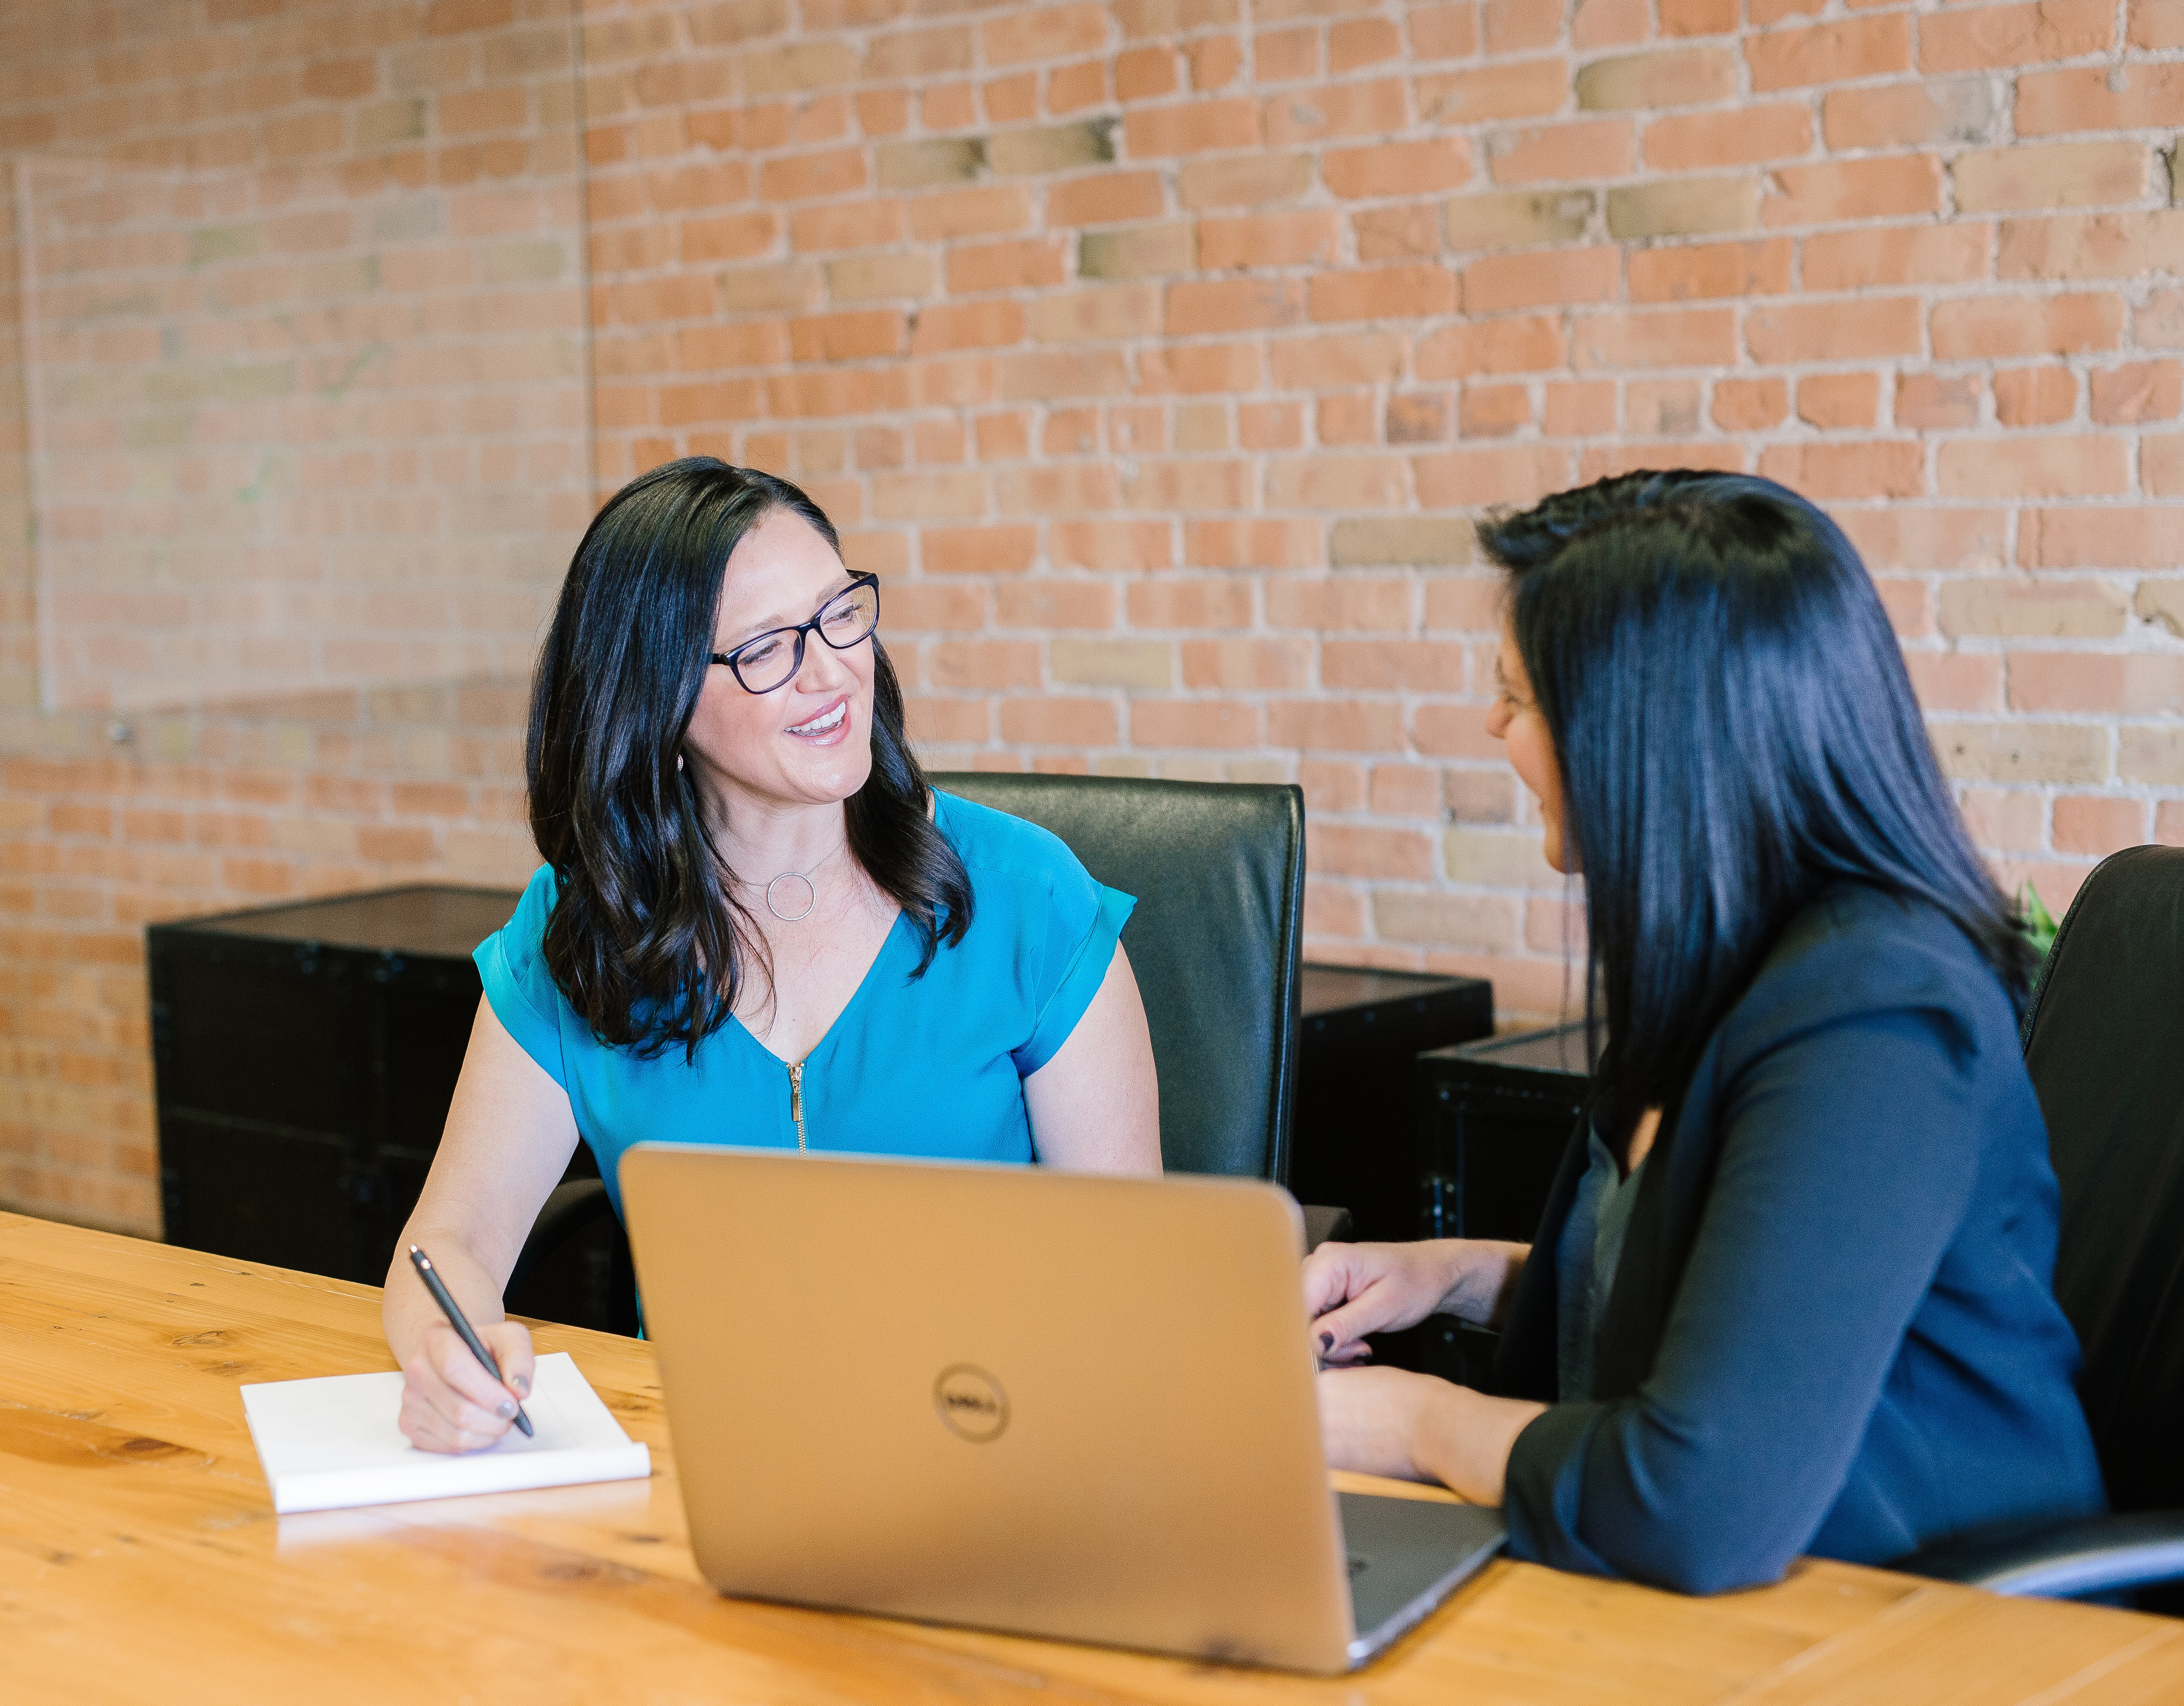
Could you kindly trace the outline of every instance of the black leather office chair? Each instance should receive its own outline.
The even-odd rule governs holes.
[[[1899,1562],[1899,1568],[2010,1593],[2075,1598],[2184,1581],[2184,849],[2144,846],[2112,855],[2090,875],[2064,919],[2030,1002],[2023,1029],[2027,1063],[2046,1116],[2062,1201],[2056,1291],[2085,1353],[2080,1387],[2114,1514],[2068,1524],[2020,1525],[1938,1542]],[[2170,1590],[2147,1604],[2184,1610]]]
[[[1145,1006],[1159,1079],[1163,1162],[1168,1171],[1252,1176],[1286,1184],[1297,1048],[1304,836],[1302,795],[1297,787],[995,772],[945,772],[929,778],[935,788],[1033,822],[1058,835],[1099,881],[1136,896],[1137,905],[1121,936]],[[528,1239],[509,1287],[510,1306],[558,1249],[611,1217],[601,1185],[577,1180],[556,1189]],[[1305,1208],[1308,1246],[1348,1235],[1347,1210],[1315,1206]]]
[[[1301,789],[1288,784],[1237,784],[1003,772],[950,772],[932,777],[933,787],[1039,824],[1062,839],[1096,880],[1135,896],[1138,903],[1121,936],[1144,1000],[1158,1071],[1163,1162],[1169,1171],[1254,1176],[1286,1183],[1297,1044],[1305,821]]]

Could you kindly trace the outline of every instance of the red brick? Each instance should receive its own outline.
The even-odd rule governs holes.
[[[1311,685],[1312,643],[1308,639],[1234,638],[1187,640],[1180,646],[1184,685],[1190,689],[1222,689],[1235,691],[1295,690]]]
[[[982,235],[1000,235],[1024,231],[1034,222],[1028,192],[1014,185],[991,185],[945,192],[921,193],[911,198],[911,226],[913,237],[926,242]]]
[[[1918,443],[1897,441],[1869,441],[1847,443],[1807,443],[1770,446],[1761,452],[1758,471],[1809,497],[1819,500],[1912,497],[1925,490],[1924,456]]]
[[[1486,449],[1459,449],[1420,454],[1412,460],[1419,505],[1430,508],[1469,508],[1502,504],[1529,504],[1570,484],[1571,466],[1568,452],[1557,447],[1535,445]]]
[[[1477,315],[1522,307],[1612,301],[1616,293],[1620,251],[1612,246],[1544,251],[1492,256],[1473,262],[1463,270],[1463,305],[1466,314]]]
[[[1109,9],[1098,0],[1078,0],[1078,3],[1008,12],[984,22],[980,27],[980,41],[986,64],[1000,65],[1069,57],[1096,51],[1106,45],[1110,26]]]
[[[1615,422],[1613,382],[1606,381],[1552,382],[1545,388],[1545,404],[1541,421],[1543,432],[1550,438],[1601,436],[1613,432]]]
[[[2184,209],[2148,212],[2067,215],[2042,220],[2010,220],[2002,223],[1996,267],[1997,276],[2004,280],[2126,277],[2168,270],[2184,243]]]
[[[1194,566],[1206,568],[1251,568],[1319,567],[1323,562],[1323,524],[1316,519],[1285,518],[1271,520],[1240,519],[1192,520],[1185,522],[1185,560]]]
[[[1247,155],[1189,160],[1177,171],[1177,198],[1186,209],[1199,209],[1258,205],[1294,198],[1308,192],[1313,178],[1312,158],[1309,154],[1258,153]]]
[[[1401,57],[1403,50],[1402,30],[1392,20],[1384,18],[1364,18],[1343,20],[1329,27],[1327,47],[1329,72],[1337,75]]]
[[[1317,390],[1340,385],[1379,383],[1396,378],[1401,373],[1406,344],[1399,336],[1383,332],[1354,332],[1283,339],[1273,343],[1270,351],[1273,376],[1276,388]]]
[[[961,348],[1000,347],[1022,342],[1026,334],[1026,317],[1022,304],[1011,299],[988,299],[973,302],[932,304],[920,309],[910,344],[913,353],[924,354]]]
[[[2184,369],[2175,360],[2136,363],[2092,372],[2089,378],[2092,420],[2099,424],[2134,424],[2176,419],[2184,396]]]
[[[1561,110],[1568,97],[1568,64],[1560,57],[1500,63],[1487,68],[1419,75],[1416,80],[1415,101],[1419,121],[1451,126],[1498,120],[1544,116]]]
[[[2086,434],[2039,438],[2014,437],[1996,440],[1945,440],[1936,450],[1936,488],[1942,495],[2001,498],[2107,495],[2123,493],[2130,486],[2131,442],[2122,436]]]
[[[2098,856],[2145,843],[2149,806],[2145,800],[2091,796],[2060,796],[2053,802],[2053,840],[2056,852]]]
[[[1156,216],[1164,210],[1165,202],[1159,174],[1150,171],[1119,170],[1069,180],[1052,186],[1047,192],[1049,229],[1112,223]]]
[[[1822,132],[1828,148],[1837,150],[1942,144],[1987,140],[1994,129],[1997,105],[1992,88],[1985,78],[1970,77],[1943,81],[1926,81],[1829,91],[1822,103]]]
[[[958,247],[950,251],[947,261],[947,287],[951,293],[970,293],[1061,285],[1067,274],[1067,249],[1063,242],[1052,237],[1030,239]]]
[[[2059,355],[2116,348],[2123,331],[2124,307],[2121,298],[2104,293],[2031,298],[2003,297],[1954,299],[1935,305],[1931,329],[1934,356],[1943,360],[2005,359],[2013,356]]]
[[[1790,387],[1781,380],[1771,377],[1762,379],[1717,379],[1713,387],[1713,423],[1727,432],[1758,432],[1780,424],[1790,411]]]
[[[1286,326],[1297,323],[1304,318],[1303,293],[1296,281],[1247,278],[1244,279],[1178,282],[1168,289],[1166,331],[1172,337]]]
[[[1869,373],[1808,375],[1798,380],[1796,410],[1800,420],[1819,429],[1871,428],[1877,421],[1879,397],[1879,376]]]
[[[1247,98],[1220,98],[1133,109],[1124,115],[1123,141],[1129,158],[1135,160],[1171,156],[1189,156],[1218,149],[1256,147],[1262,140],[1256,103]]]
[[[1834,291],[1917,284],[1969,282],[1984,278],[1992,226],[1959,222],[1945,225],[1889,226],[1815,234],[1803,243],[1803,284],[1808,290]]]
[[[1907,373],[1899,376],[1895,391],[1894,421],[1898,426],[1922,432],[1962,430],[1977,426],[1980,418],[1981,386],[1977,376]]]
[[[2176,566],[2177,512],[2161,507],[2068,507],[2029,510],[2020,518],[2018,558],[2025,567],[2168,569]]]
[[[1641,138],[1645,162],[1649,169],[1664,171],[1709,170],[1786,158],[1808,153],[1813,145],[1810,110],[1800,103],[1780,103],[1672,116],[1646,125]]]
[[[1767,365],[1866,359],[1920,353],[1920,303],[1917,298],[1905,296],[1773,304],[1755,308],[1747,316],[1746,339],[1754,360]]]
[[[1309,282],[1309,312],[1314,321],[1328,321],[1422,317],[1452,313],[1457,306],[1457,276],[1446,268],[1429,265],[1410,265],[1347,272],[1319,272]]]
[[[1502,439],[1531,425],[1531,392],[1521,384],[1464,384],[1462,412],[1458,418],[1465,439]]]
[[[2020,75],[2015,84],[2014,129],[2020,137],[2075,132],[2109,131],[2184,127],[2184,65],[2137,63],[2110,68],[2094,66]]]
[[[1340,751],[1381,753],[1400,749],[1402,744],[1402,713],[1400,705],[1389,700],[1346,700],[1323,697],[1306,700],[1275,700],[1268,705],[1268,736],[1272,745],[1304,751]]]
[[[1293,81],[1318,75],[1320,69],[1320,33],[1317,29],[1300,28],[1268,31],[1256,36],[1254,43],[1254,64],[1257,80],[1264,84]]]
[[[1658,8],[1662,34],[1670,37],[1729,34],[1737,30],[1740,22],[1737,0],[1659,0]]]
[[[1409,91],[1403,79],[1391,78],[1364,82],[1337,84],[1273,97],[1264,103],[1261,120],[1265,142],[1272,146],[1322,142],[1339,137],[1384,135],[1404,128],[1409,121]]]
[[[2131,46],[2144,49],[2159,50],[2184,47],[2184,0],[2131,0],[2128,39]]]
[[[1457,187],[1469,181],[1473,172],[1468,143],[1461,137],[1398,142],[1329,152],[1321,161],[1322,176],[1330,191],[1340,197],[1359,198],[1384,195],[1391,186],[1400,186],[1405,193],[1415,194]]]
[[[1334,258],[1340,237],[1340,215],[1331,209],[1315,209],[1296,212],[1201,219],[1197,226],[1198,266],[1209,271],[1307,265],[1323,263]]]
[[[1242,69],[1243,53],[1240,39],[1228,35],[1198,38],[1186,46],[1185,54],[1190,68],[1190,85],[1194,92],[1208,92],[1228,87],[1233,83]]]
[[[1502,374],[1554,369],[1566,365],[1568,351],[1560,321],[1550,316],[1500,319],[1444,327],[1419,343],[1417,357],[1417,376],[1423,381],[1467,378],[1478,374]]]
[[[1232,700],[1163,700],[1140,697],[1130,700],[1129,730],[1131,744],[1147,748],[1195,748],[1232,750],[1258,747],[1265,742],[1263,719],[1258,706]]]
[[[1744,45],[1752,90],[1762,93],[1786,88],[1840,83],[1908,70],[1911,67],[1911,15],[1898,12],[1800,27],[1782,28],[1749,36]],[[1928,19],[1923,26],[1930,30],[1934,20]]]
[[[1778,191],[1763,202],[1763,220],[1770,226],[1799,226],[1936,213],[1942,206],[1942,176],[1939,162],[1931,156],[1914,155],[1846,160],[1777,168],[1772,176]]]
[[[1038,528],[1031,524],[961,527],[928,527],[921,530],[920,559],[927,573],[1012,574],[1028,571],[1037,555]]]
[[[1957,206],[1967,212],[2012,210],[2132,202],[2144,195],[2153,160],[2148,145],[2131,140],[2036,145],[2019,142],[2008,148],[1959,154],[1950,168]]]
[[[1479,53],[1481,37],[1478,6],[1468,0],[1457,0],[1457,3],[1413,6],[1407,8],[1407,20],[1412,58],[1422,61],[1472,58]]]
[[[2115,8],[2102,0],[2037,0],[2030,3],[1949,10],[1920,19],[1919,68],[1925,72],[1990,70],[2104,52],[2114,44]]]
[[[1757,241],[1630,249],[1626,259],[1628,297],[1634,304],[1777,294],[1789,290],[1793,248],[1791,238],[1783,237]]]
[[[1635,131],[1630,120],[1614,119],[1577,121],[1520,130],[1497,137],[1491,144],[1490,163],[1492,179],[1500,183],[1575,181],[1591,181],[1629,175],[1635,163]]]
[[[1173,524],[1163,521],[1077,520],[1050,523],[1049,560],[1054,567],[1122,571],[1163,569],[1173,566]]]

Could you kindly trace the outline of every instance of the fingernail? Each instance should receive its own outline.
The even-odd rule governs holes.
[[[1332,1352],[1334,1341],[1331,1332],[1322,1332],[1319,1336],[1320,1352],[1323,1356]]]
[[[516,1413],[517,1406],[514,1401],[504,1399],[497,1407],[495,1413],[504,1420],[513,1419]]]
[[[515,1376],[511,1383],[517,1391],[526,1397],[532,1391],[532,1384],[528,1377],[520,1374]]]

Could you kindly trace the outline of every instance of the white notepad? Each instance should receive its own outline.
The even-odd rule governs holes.
[[[398,1427],[404,1377],[397,1371],[242,1385],[248,1424],[270,1486],[276,1513],[282,1514],[645,1477],[650,1473],[649,1449],[630,1440],[565,1352],[538,1357],[525,1409],[536,1430],[530,1439],[514,1429],[489,1448],[460,1456],[421,1451],[410,1445]]]

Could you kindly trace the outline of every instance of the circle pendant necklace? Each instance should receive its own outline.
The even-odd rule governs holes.
[[[778,875],[768,883],[764,891],[764,900],[768,911],[778,920],[784,922],[800,922],[809,916],[816,905],[816,887],[808,873],[788,871]],[[784,912],[776,900],[776,890],[783,884],[802,884],[804,902],[800,911]],[[793,903],[795,891],[792,889],[786,897]]]

